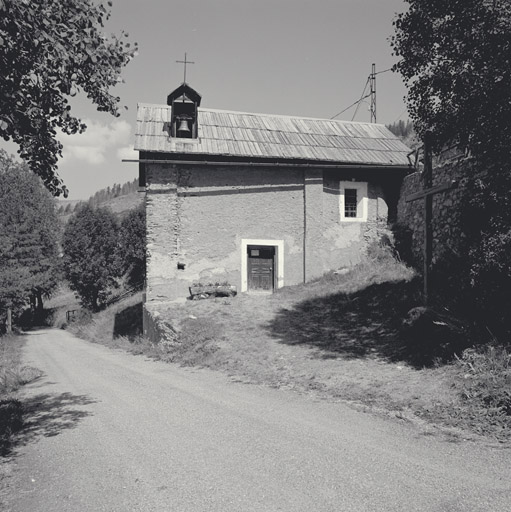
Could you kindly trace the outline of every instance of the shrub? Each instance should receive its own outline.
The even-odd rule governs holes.
[[[416,266],[417,264],[416,258],[413,253],[412,244],[413,231],[408,227],[402,224],[395,224],[392,229],[394,237],[394,248],[399,259],[409,265]]]
[[[454,364],[463,375],[454,382],[462,401],[468,406],[467,416],[474,418],[485,416],[490,419],[490,423],[505,429],[511,429],[511,353],[504,347],[491,344],[477,349],[472,348],[465,350],[461,356],[457,358]]]
[[[21,401],[14,399],[0,401],[0,455],[5,455],[8,450],[9,443],[12,435],[21,430],[23,423],[22,415],[23,411]]]

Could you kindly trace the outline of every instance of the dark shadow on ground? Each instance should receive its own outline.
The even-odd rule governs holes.
[[[60,308],[53,308],[45,309],[38,311],[34,311],[30,308],[26,308],[17,320],[17,324],[25,331],[33,329],[48,327],[52,327],[53,325],[54,318]]]
[[[431,364],[438,355],[435,347],[427,343],[411,343],[409,335],[403,327],[403,321],[412,307],[421,305],[420,282],[417,278],[408,282],[401,282],[374,284],[358,292],[350,294],[341,293],[306,300],[295,304],[293,309],[281,309],[267,327],[271,336],[286,344],[293,345],[304,345],[319,348],[318,356],[324,358],[361,358],[375,356],[390,361],[404,361],[416,367],[421,367]]]
[[[113,333],[114,337],[123,336],[131,339],[142,334],[142,327],[143,305],[142,302],[130,306],[115,314]]]
[[[22,446],[34,441],[40,437],[50,437],[59,435],[62,431],[74,428],[85,418],[93,414],[83,408],[96,401],[84,395],[74,395],[70,393],[62,393],[57,395],[53,394],[41,394],[21,400],[22,414],[22,424],[17,433],[3,449],[1,456],[8,456],[16,446]]]

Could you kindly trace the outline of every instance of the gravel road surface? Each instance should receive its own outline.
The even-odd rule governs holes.
[[[24,392],[29,412],[27,428],[15,453],[3,495],[7,512],[152,511],[201,512],[346,511],[354,512],[375,511],[469,511],[494,512],[511,510],[511,451],[472,441],[449,442],[445,437],[426,435],[413,425],[371,416],[338,403],[331,403],[287,391],[237,383],[220,374],[204,370],[185,369],[84,342],[61,330],[46,330],[29,333],[25,354],[26,363],[44,370],[44,377],[31,385]]]

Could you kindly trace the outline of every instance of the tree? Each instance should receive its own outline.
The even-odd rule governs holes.
[[[128,285],[138,289],[142,289],[145,277],[146,261],[146,237],[145,214],[145,207],[143,205],[129,212],[127,216],[123,219],[119,233],[119,246],[118,253],[122,273],[126,275]]]
[[[458,253],[464,255],[449,268],[457,285],[457,294],[475,305],[473,311],[483,316],[485,323],[504,337],[511,333],[509,313],[511,306],[511,174],[509,168],[511,159],[511,0],[406,0],[410,10],[398,16],[395,22],[395,35],[391,41],[395,54],[402,58],[393,68],[402,74],[408,89],[407,101],[409,112],[419,136],[423,139],[426,132],[430,132],[434,150],[439,151],[446,147],[455,146],[471,154],[473,165],[467,166],[467,194],[460,214],[462,235],[459,241]]]
[[[58,129],[67,134],[81,133],[87,128],[79,119],[71,115],[68,97],[76,95],[81,89],[99,110],[119,117],[118,106],[120,98],[112,95],[109,91],[120,79],[121,70],[136,53],[137,45],[133,46],[123,38],[129,35],[123,32],[118,36],[107,37],[103,33],[104,22],[110,18],[110,10],[101,3],[89,0],[0,0],[0,123],[0,136],[6,140],[12,139],[19,147],[19,153],[33,172],[40,176],[46,186],[54,195],[67,194],[67,189],[56,173],[58,159],[62,154],[62,144],[56,139]]]
[[[43,297],[49,296],[58,283],[60,264],[58,254],[59,223],[54,201],[51,195],[45,188],[40,179],[32,173],[25,164],[18,164],[4,151],[0,149],[0,310],[12,309],[17,314],[30,300],[39,311],[43,309]]]
[[[405,139],[411,135],[413,131],[413,123],[409,120],[406,121],[400,120],[396,122],[385,126],[393,133],[393,134],[403,139]]]
[[[118,286],[117,279],[120,275],[120,270],[117,258],[118,230],[117,220],[112,212],[105,208],[92,208],[89,204],[85,204],[74,214],[65,227],[63,238],[64,264],[65,273],[72,289],[77,292],[84,306],[95,311],[100,310],[106,303],[112,289]]]
[[[394,54],[402,58],[394,67],[403,77],[408,90],[407,96],[408,110],[417,133],[422,140],[426,131],[431,131],[434,149],[439,150],[445,147],[454,145],[473,154],[480,162],[501,164],[509,162],[511,147],[511,23],[511,0],[405,0],[409,5],[409,11],[398,15],[395,21],[395,35],[390,39]]]

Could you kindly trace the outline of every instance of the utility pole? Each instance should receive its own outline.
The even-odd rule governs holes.
[[[370,97],[371,101],[370,105],[371,123],[377,123],[376,104],[376,66],[374,62],[372,65],[372,70],[370,76]]]

